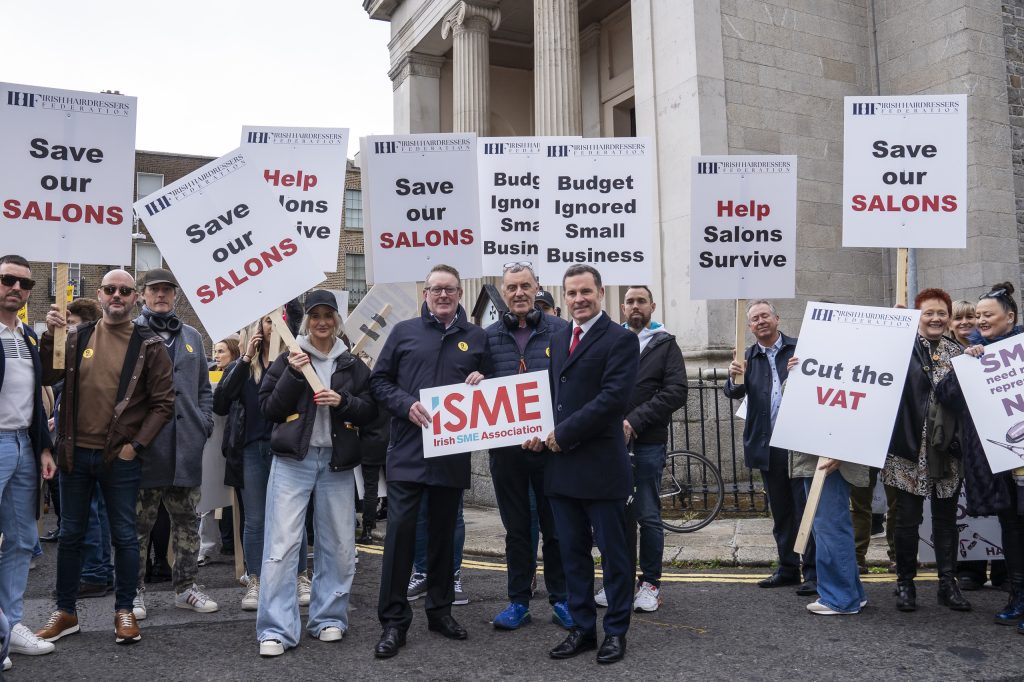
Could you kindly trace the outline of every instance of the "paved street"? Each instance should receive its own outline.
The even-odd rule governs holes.
[[[60,640],[56,653],[38,658],[16,656],[8,680],[93,680],[123,673],[140,680],[400,679],[430,680],[525,679],[897,679],[1020,679],[1024,666],[1024,636],[991,623],[991,614],[1005,603],[1005,594],[992,589],[969,593],[976,610],[963,615],[935,605],[935,575],[921,579],[918,612],[905,615],[894,610],[891,575],[874,573],[865,581],[870,604],[860,615],[849,617],[814,617],[803,609],[809,599],[796,596],[790,589],[762,590],[753,585],[767,568],[734,568],[703,571],[671,569],[663,589],[667,604],[655,614],[634,616],[626,662],[599,668],[591,652],[571,661],[553,662],[545,653],[563,637],[563,631],[552,624],[543,589],[533,607],[535,622],[516,632],[496,632],[488,622],[505,604],[505,575],[499,559],[466,557],[464,577],[471,604],[455,608],[454,614],[470,631],[469,641],[452,643],[426,630],[421,601],[414,603],[416,616],[407,645],[395,659],[378,662],[371,653],[379,633],[375,610],[380,560],[380,546],[360,547],[360,563],[353,592],[350,630],[342,643],[321,643],[307,637],[299,647],[276,659],[261,660],[257,653],[253,614],[237,608],[242,591],[234,580],[228,560],[200,569],[201,580],[221,606],[220,612],[204,616],[172,607],[169,583],[152,585],[146,595],[150,618],[142,622],[143,641],[130,647],[114,645],[112,627],[113,596],[81,601],[82,633]],[[56,547],[52,543],[31,575],[25,621],[33,628],[41,625],[52,605]]]

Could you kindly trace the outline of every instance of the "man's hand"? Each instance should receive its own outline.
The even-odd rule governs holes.
[[[57,304],[51,304],[50,309],[46,316],[45,320],[47,328],[47,331],[53,334],[55,329],[65,327],[67,326],[66,317],[59,312]]]
[[[49,480],[54,477],[57,468],[50,449],[46,449],[42,451],[40,458],[42,479]]]
[[[465,383],[471,385],[477,385],[484,379],[484,375],[477,371],[472,371],[466,378]]]
[[[799,362],[798,358],[794,356],[787,361],[787,371],[791,371]]]
[[[341,395],[329,388],[314,394],[314,403],[319,406],[337,407],[341,405],[342,399]]]
[[[561,452],[561,449],[557,442],[555,438],[555,432],[553,431],[548,434],[546,438],[545,443],[549,450],[553,452]]]
[[[534,437],[523,443],[522,448],[528,450],[535,452],[541,452],[544,447],[544,441],[538,437]]]
[[[432,421],[429,413],[425,407],[417,400],[410,408],[408,418],[412,423],[422,427],[428,427]]]
[[[840,460],[823,457],[819,459],[819,464],[817,468],[826,472],[826,476],[839,469],[841,464]]]
[[[137,457],[137,453],[131,443],[127,443],[122,446],[121,450],[118,455],[118,458],[127,461],[132,461]]]
[[[636,437],[636,433],[628,421],[629,420],[623,420],[623,426],[624,438],[627,443],[632,438]]]
[[[737,360],[737,350],[733,348],[732,356],[733,354],[733,359],[729,366],[729,370],[730,378],[734,380],[737,377],[742,376],[745,370],[744,363]]]

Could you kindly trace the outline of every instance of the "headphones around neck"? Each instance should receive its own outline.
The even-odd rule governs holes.
[[[525,320],[528,327],[535,328],[539,325],[543,317],[543,313],[539,310],[534,308],[529,311],[525,316]],[[519,318],[509,310],[502,315],[502,323],[510,330],[514,330],[519,328]]]
[[[182,323],[180,319],[175,316],[163,317],[159,317],[152,315],[147,318],[150,328],[157,332],[166,332],[174,334],[180,331],[182,327]]]

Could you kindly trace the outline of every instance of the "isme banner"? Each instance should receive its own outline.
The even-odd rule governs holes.
[[[548,372],[544,370],[482,381],[477,385],[457,384],[420,390],[419,400],[432,414],[431,426],[422,430],[424,458],[470,452],[476,450],[520,445],[533,437],[545,437],[554,427]]]

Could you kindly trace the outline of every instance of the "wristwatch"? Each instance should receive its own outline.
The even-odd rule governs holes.
[[[130,443],[136,454],[141,454],[144,449],[144,446],[136,440],[132,440]]]

